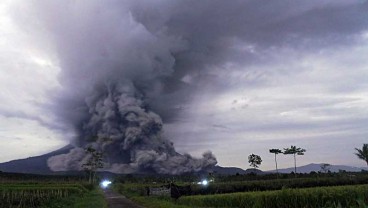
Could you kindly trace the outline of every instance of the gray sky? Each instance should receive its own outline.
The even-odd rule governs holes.
[[[156,87],[146,91],[148,105],[163,117],[165,136],[173,141],[177,150],[199,156],[206,150],[212,150],[221,166],[235,166],[248,169],[247,156],[252,153],[259,154],[263,159],[262,170],[274,168],[273,155],[267,152],[272,148],[283,148],[295,145],[307,149],[306,154],[298,159],[298,165],[321,162],[361,166],[366,165],[354,155],[354,147],[360,147],[367,142],[368,106],[368,3],[361,0],[303,0],[193,1],[107,1],[103,4],[98,1],[67,1],[61,6],[61,2],[4,0],[0,4],[0,151],[0,162],[42,154],[66,145],[76,136],[75,128],[69,126],[76,120],[72,115],[77,102],[83,101],[89,90],[98,85],[102,76],[109,80],[112,75],[132,77],[145,74],[142,82]],[[148,69],[153,59],[159,61],[164,69],[159,76]],[[279,167],[291,167],[293,162],[290,156],[279,155]],[[118,71],[119,66],[130,68]]]

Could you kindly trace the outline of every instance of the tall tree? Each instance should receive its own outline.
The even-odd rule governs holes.
[[[249,162],[251,167],[256,168],[258,168],[262,161],[261,157],[258,155],[252,154],[248,156],[248,162]]]
[[[277,160],[277,156],[276,158],[277,154],[281,153],[283,152],[279,149],[270,149],[269,152],[274,154],[275,158],[275,161],[277,174],[278,176],[278,171]]]
[[[284,153],[282,153],[286,155],[288,154],[292,154],[294,157],[294,171],[295,169],[294,173],[296,174],[297,173],[296,164],[296,155],[304,155],[304,152],[306,152],[306,150],[295,146],[291,146],[290,148],[284,148]]]
[[[368,166],[368,144],[363,144],[363,145],[362,149],[355,148],[355,149],[357,152],[355,154],[358,158],[365,161]]]
[[[96,172],[99,168],[103,168],[102,153],[98,151],[92,147],[86,147],[85,150],[86,154],[90,156],[88,158],[84,164],[82,164],[83,169],[89,174],[89,183],[92,184],[95,182]]]

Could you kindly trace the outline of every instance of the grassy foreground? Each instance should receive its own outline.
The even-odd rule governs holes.
[[[295,189],[285,188],[281,190],[248,192],[242,192],[226,194],[203,195],[183,196],[176,200],[169,198],[171,197],[148,196],[139,196],[139,190],[140,186],[137,186],[135,190],[133,184],[123,187],[117,187],[117,191],[127,196],[135,202],[148,208],[185,208],[200,207],[213,208],[218,207],[229,208],[233,207],[242,208],[261,208],[265,207],[270,208],[289,208],[300,207],[307,208],[324,207],[328,208],[339,207],[355,207],[359,208],[368,207],[368,185],[358,185],[338,186],[324,187],[302,188]]]
[[[44,204],[41,208],[93,208],[107,208],[107,203],[105,200],[101,190],[97,189],[95,189],[85,193],[82,195],[72,195],[72,196],[56,200],[49,201],[49,202]]]
[[[265,180],[245,181],[232,181],[211,183],[204,187],[201,185],[192,184],[192,195],[199,195],[220,194],[240,192],[263,191],[279,190],[287,188],[301,188],[324,187],[334,186],[355,185],[359,185],[368,184],[368,175],[361,175],[357,177],[351,177],[344,175],[340,176],[332,177],[306,178],[282,179]]]
[[[77,207],[100,208],[107,207],[104,197],[101,191],[87,184],[75,182],[76,183],[67,183],[45,182],[33,183],[25,182],[7,182],[5,183],[0,183],[0,207],[9,208],[15,207],[20,208],[38,208],[55,207],[62,208]]]
[[[193,208],[193,206],[189,206],[175,203],[174,199],[172,199],[169,197],[160,197],[152,196],[148,197],[140,196],[133,196],[128,198],[130,199],[138,204],[143,206],[147,208]]]
[[[236,193],[227,194],[192,196],[181,197],[177,202],[179,204],[186,205],[192,207],[236,207],[240,208],[245,207],[259,208],[263,207],[274,208],[287,208],[302,207],[306,208],[323,207],[367,207],[366,205],[368,201],[368,185],[356,185],[354,186],[317,187],[315,188],[291,189],[286,189],[275,191],[252,192]]]

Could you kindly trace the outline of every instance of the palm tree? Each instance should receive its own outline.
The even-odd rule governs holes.
[[[304,152],[306,152],[306,150],[298,147],[298,149],[296,146],[292,146],[289,148],[284,148],[284,153],[282,154],[293,154],[294,158],[294,162],[295,174],[297,173],[296,170],[296,155],[304,155]]]
[[[362,149],[355,148],[355,149],[357,152],[355,154],[358,158],[364,160],[367,164],[368,166],[368,144],[363,144],[363,145]]]
[[[270,149],[269,152],[274,154],[275,156],[275,161],[277,174],[278,176],[277,158],[276,156],[278,156],[276,155],[283,152],[279,149]]]

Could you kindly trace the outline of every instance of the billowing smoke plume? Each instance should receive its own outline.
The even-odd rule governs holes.
[[[79,146],[91,146],[103,152],[105,156],[105,170],[120,173],[127,173],[147,171],[154,171],[158,173],[171,174],[177,174],[198,171],[216,164],[216,160],[210,152],[203,154],[203,159],[197,159],[193,158],[189,155],[182,155],[176,152],[171,142],[162,136],[162,120],[158,115],[146,108],[141,95],[137,90],[132,83],[122,81],[111,85],[96,92],[100,93],[86,99],[86,104],[88,111],[87,115],[88,119],[83,122],[79,136]],[[83,148],[75,148],[70,151],[70,153],[51,157],[48,162],[49,166],[54,170],[80,170],[88,158]]]
[[[104,154],[105,170],[120,173],[126,173],[152,171],[167,174],[176,174],[199,171],[217,164],[215,157],[209,152],[203,154],[203,158],[199,159],[177,153],[170,141],[162,135],[163,122],[159,115],[154,112],[151,102],[162,94],[164,83],[174,72],[175,59],[174,55],[186,49],[186,43],[181,37],[168,34],[165,27],[150,31],[135,19],[128,4],[110,2],[110,4],[91,2],[85,4],[75,2],[62,8],[56,4],[50,3],[46,4],[52,15],[48,14],[47,24],[56,43],[62,71],[60,79],[63,89],[57,101],[58,115],[64,123],[70,123],[77,133],[76,147],[68,153],[51,157],[48,161],[49,166],[53,171],[81,170],[89,155],[85,153],[84,148],[91,146]],[[167,105],[163,99],[161,106]]]

